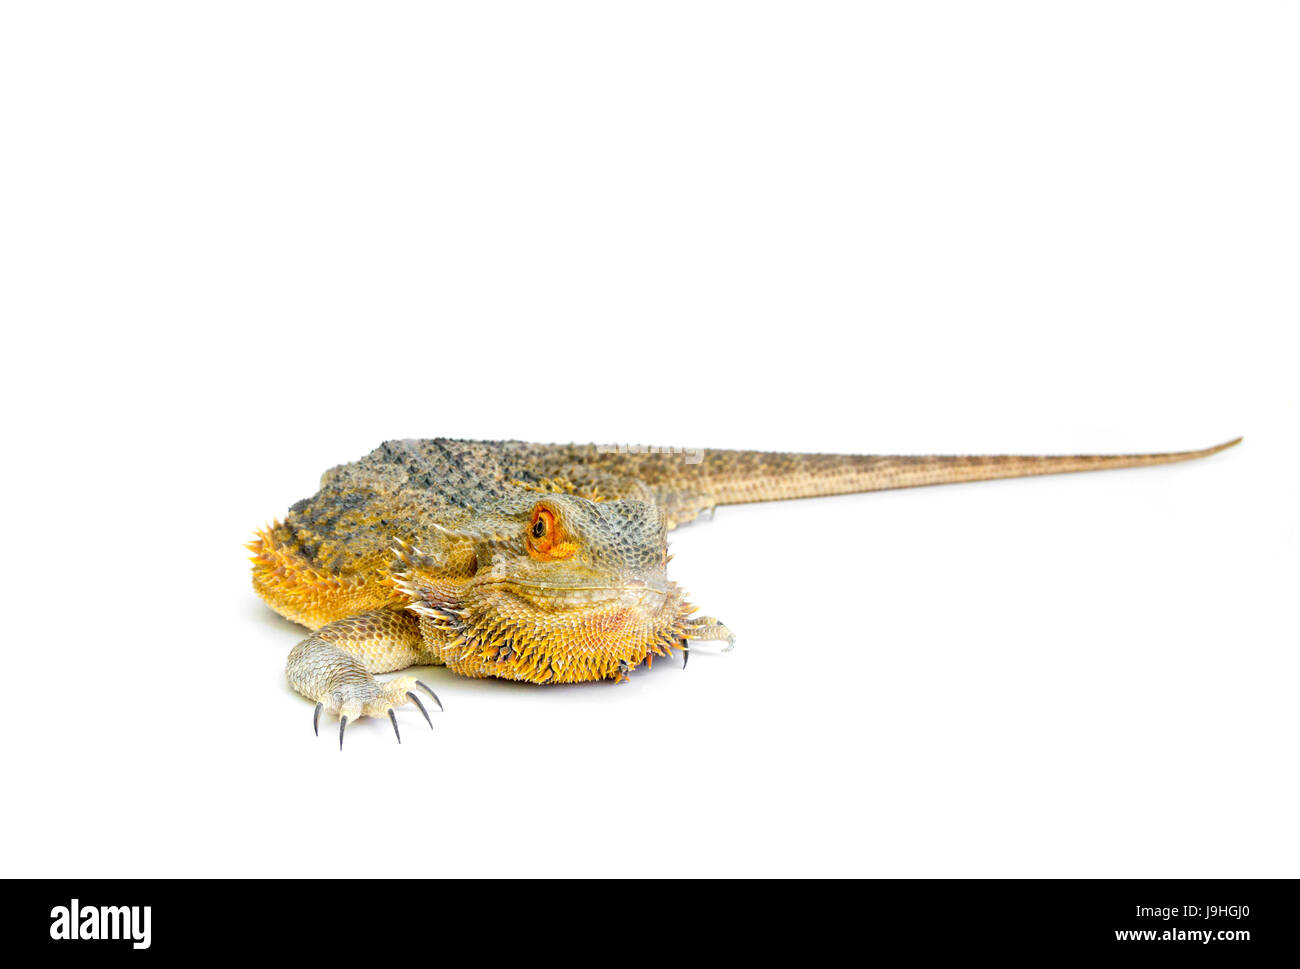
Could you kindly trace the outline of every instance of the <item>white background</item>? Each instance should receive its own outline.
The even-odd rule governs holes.
[[[6,3],[0,16],[0,314],[4,330],[4,662],[0,871],[9,876],[310,875],[349,880],[426,875],[1300,876],[1297,621],[1298,23],[1295,3],[647,4]],[[242,542],[315,488],[320,473],[393,437],[445,436],[848,452],[1085,452],[1198,448],[1241,434],[1245,445],[1205,462],[1155,469],[731,508],[673,535],[673,576],[740,635],[733,654],[698,649],[686,671],[666,662],[624,684],[539,688],[426,672],[448,707],[432,733],[408,707],[400,747],[386,721],[356,724],[339,754],[332,721],[313,738],[310,705],[283,684],[283,659],[301,633],[254,597]]]

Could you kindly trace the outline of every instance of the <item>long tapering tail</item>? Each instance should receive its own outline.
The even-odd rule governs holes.
[[[692,476],[694,487],[714,497],[719,505],[767,501],[1006,478],[1159,465],[1205,457],[1236,445],[1241,437],[1203,450],[1145,454],[1054,456],[995,455],[987,456],[916,456],[791,454],[735,451],[706,451]]]
[[[567,474],[576,464],[647,484],[674,522],[689,520],[702,508],[714,505],[769,501],[1005,478],[1158,465],[1205,457],[1234,446],[1241,438],[1201,450],[1143,454],[1056,456],[995,455],[985,456],[906,456],[817,454],[586,445],[514,445],[534,467],[551,468],[550,474]]]

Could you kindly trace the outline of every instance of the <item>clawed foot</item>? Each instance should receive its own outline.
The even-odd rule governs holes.
[[[347,723],[363,716],[378,717],[386,715],[391,722],[399,744],[401,740],[395,709],[409,701],[416,705],[432,729],[433,724],[428,710],[414,690],[422,690],[432,698],[442,713],[444,708],[436,694],[427,684],[413,677],[404,676],[382,683],[373,680],[348,683],[333,691],[318,701],[313,714],[313,730],[319,736],[319,721],[322,710],[326,710],[339,716],[339,745],[341,751]]]
[[[413,690],[423,690],[443,709],[441,702],[430,687],[412,676],[399,676],[385,682],[379,683],[358,657],[346,652],[318,633],[299,643],[290,653],[286,667],[286,676],[290,685],[301,695],[317,702],[313,715],[313,729],[319,735],[320,714],[326,710],[338,716],[340,749],[348,722],[363,716],[389,718],[400,744],[401,737],[394,709],[414,701],[432,729],[433,724],[428,711]]]
[[[683,644],[691,640],[702,641],[720,641],[725,640],[727,644],[722,651],[728,652],[734,649],[736,637],[724,624],[711,617],[699,617],[689,619],[685,622],[683,630],[684,634]]]
[[[685,624],[680,645],[683,655],[682,669],[686,668],[690,653],[690,641],[717,641],[726,640],[726,645],[721,652],[728,652],[734,649],[736,637],[727,627],[712,617],[699,617],[688,620]]]

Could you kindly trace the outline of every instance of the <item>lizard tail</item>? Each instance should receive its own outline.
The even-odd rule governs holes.
[[[739,451],[704,451],[695,468],[682,468],[675,477],[692,479],[691,487],[712,497],[718,505],[780,500],[1017,477],[1150,466],[1202,458],[1222,451],[1240,442],[1240,438],[1201,450],[1145,454],[1057,456],[935,456],[833,455]]]

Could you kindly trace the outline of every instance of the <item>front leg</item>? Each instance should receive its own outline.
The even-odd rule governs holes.
[[[442,710],[442,704],[428,686],[411,676],[398,677],[381,684],[372,674],[404,669],[419,663],[442,662],[425,650],[416,615],[405,611],[388,609],[365,613],[327,624],[296,645],[289,655],[286,668],[288,683],[301,695],[317,702],[312,724],[317,731],[321,710],[326,710],[340,717],[340,750],[347,722],[361,716],[388,716],[401,743],[394,708],[414,701],[432,727],[428,712],[414,691],[417,687],[427,692]]]

